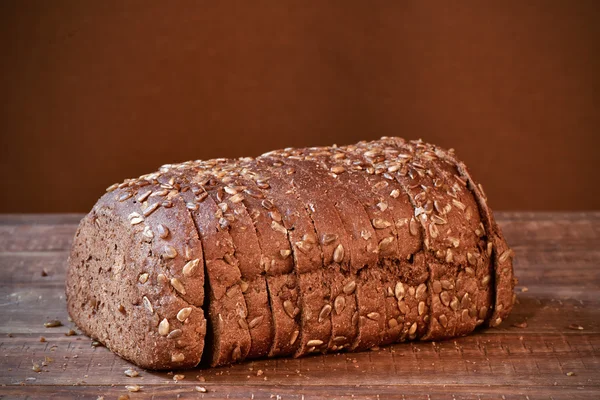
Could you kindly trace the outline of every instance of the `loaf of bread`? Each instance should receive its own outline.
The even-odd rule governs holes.
[[[293,356],[339,351],[357,351],[410,340],[440,340],[468,334],[481,325],[498,326],[509,313],[514,301],[513,255],[494,220],[481,185],[475,183],[464,164],[450,151],[422,142],[387,137],[354,145],[278,150],[253,158],[196,161],[160,167],[160,171],[112,185],[79,225],[70,254],[66,288],[69,313],[81,330],[124,358],[146,369],[190,368],[200,364],[216,366],[262,357]]]

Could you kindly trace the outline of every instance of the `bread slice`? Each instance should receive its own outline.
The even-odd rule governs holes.
[[[102,342],[112,351],[144,368],[158,369],[195,367],[200,361],[204,350],[206,322],[202,308],[204,299],[202,293],[204,276],[202,250],[191,218],[182,201],[175,196],[170,207],[154,206],[156,197],[142,210],[149,196],[148,191],[160,192],[161,188],[142,179],[127,182],[102,197],[81,223],[76,234],[70,256],[66,290],[68,310],[75,323],[87,334]],[[184,294],[175,287],[189,287]],[[156,229],[160,226],[169,226],[168,230]],[[177,220],[177,224],[166,224]],[[198,297],[190,296],[199,293]]]

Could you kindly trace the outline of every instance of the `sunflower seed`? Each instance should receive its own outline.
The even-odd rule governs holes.
[[[450,303],[450,308],[455,311],[457,311],[459,307],[459,302],[457,297],[453,297],[453,298]]]
[[[307,342],[307,346],[312,347],[321,346],[323,343],[323,341],[318,339],[312,339],[314,340],[310,340]]]
[[[141,386],[137,385],[126,385],[125,388],[130,392],[139,392],[141,390]]]
[[[144,202],[152,193],[151,189],[138,197],[137,200],[140,203]]]
[[[398,198],[400,194],[400,191],[397,189],[395,189],[390,192],[390,196],[393,198]]]
[[[465,293],[461,300],[461,305],[460,303],[461,308],[466,309],[468,309],[470,305],[471,301],[470,300],[469,293]]]
[[[460,244],[460,240],[458,238],[452,237],[447,237],[446,239],[450,242],[453,247],[457,248]]]
[[[181,329],[176,329],[172,331],[167,335],[167,339],[173,340],[174,339],[178,338],[183,335],[181,334],[183,333]]]
[[[271,219],[277,222],[282,222],[282,218],[280,213],[278,211],[274,210],[269,212],[269,215]]]
[[[242,356],[241,350],[239,346],[237,346],[233,349],[231,357],[234,362],[241,360]]]
[[[162,336],[167,336],[169,332],[170,325],[167,319],[165,317],[160,323],[158,327],[158,333]]]
[[[284,227],[279,223],[275,221],[272,221],[271,224],[271,228],[274,230],[279,232],[283,234],[287,234],[287,231],[285,227]]]
[[[286,259],[291,255],[291,250],[287,249],[283,250],[280,250],[280,254],[281,258]]]
[[[144,221],[144,219],[140,216],[136,217],[132,217],[130,221],[131,225],[136,225]]]
[[[454,259],[454,254],[451,249],[447,249],[446,251],[445,260],[448,263],[452,263]]]
[[[143,303],[145,308],[152,313],[154,312],[153,307],[149,299],[145,296],[143,296]]]
[[[488,257],[491,257],[493,248],[493,246],[492,242],[488,242],[487,244],[486,253]]]
[[[130,192],[126,192],[117,197],[117,201],[122,202],[132,197],[132,193]]]
[[[270,200],[266,199],[263,199],[261,203],[262,207],[268,210],[272,210],[274,208],[273,204]]]
[[[434,293],[437,294],[441,293],[442,289],[442,287],[440,281],[437,281],[437,280],[433,282],[432,287]]]
[[[171,357],[172,362],[180,362],[184,361],[185,357],[183,353],[173,353]]]
[[[439,297],[444,306],[449,306],[451,299],[449,294],[445,291],[443,291],[443,292],[439,294]]]
[[[415,297],[418,299],[422,298],[425,295],[427,287],[425,283],[422,283],[417,287]]]
[[[186,293],[185,287],[183,285],[177,278],[172,278],[170,281],[171,284],[175,289],[177,291],[183,295],[187,294]]]
[[[324,305],[319,314],[318,321],[320,323],[327,319],[329,316],[332,310],[332,309],[331,305],[327,304],[325,305]]]
[[[512,250],[510,249],[508,249],[501,254],[499,258],[499,262],[505,262],[512,254]]]
[[[370,232],[366,230],[361,230],[361,236],[364,240],[368,240],[370,239],[372,235],[371,232]]]
[[[345,297],[343,295],[339,295],[335,298],[334,302],[334,306],[336,313],[336,314],[340,315],[343,311],[345,307],[346,303]]]
[[[439,233],[439,231],[436,225],[432,223],[429,226],[429,228],[430,236],[435,239],[436,238],[438,237]]]
[[[467,259],[469,264],[474,266],[477,265],[477,257],[473,254],[469,252],[467,252]]]
[[[143,273],[139,276],[138,280],[141,284],[145,284],[147,282],[149,275],[148,273]]]
[[[408,332],[408,334],[412,336],[413,335],[416,333],[417,328],[417,324],[415,321],[411,326]]]
[[[185,322],[191,313],[192,312],[192,308],[190,307],[185,307],[187,308],[182,308],[177,314],[177,319],[181,322]]]
[[[388,208],[388,204],[382,201],[378,203],[377,204],[377,208],[378,206],[379,210],[383,212],[387,210]]]
[[[161,224],[159,224],[156,226],[159,237],[163,239],[167,238],[169,234],[169,229],[163,225]]]
[[[487,315],[488,311],[488,308],[486,306],[482,306],[479,310],[478,317],[481,319],[485,319]]]
[[[471,276],[471,277],[475,275],[475,271],[470,267],[466,267],[465,270],[465,271],[467,274],[467,275]]]
[[[248,330],[249,328],[248,324],[245,318],[240,318],[239,320],[238,318],[238,323],[239,327],[243,330]]]
[[[388,322],[388,326],[391,330],[392,329],[398,326],[398,324],[397,320],[392,318]]]
[[[424,301],[420,301],[418,305],[418,314],[421,315],[425,313],[425,310],[426,306]]]
[[[247,289],[248,291],[249,285],[247,282],[243,281],[241,281],[240,286],[242,293],[246,293]]]
[[[249,322],[248,327],[250,329],[252,329],[260,325],[262,322],[264,318],[265,317],[261,315],[254,318]]]
[[[52,320],[45,323],[44,324],[45,327],[48,328],[59,327],[63,325],[61,321],[57,320]]]
[[[153,232],[149,226],[145,226],[142,235],[143,233],[143,236],[149,239],[151,239],[154,237],[154,233]]]
[[[459,201],[455,199],[453,199],[452,202],[452,204],[458,208],[463,211],[466,209],[466,205]]]
[[[376,218],[372,220],[372,224],[375,229],[383,229],[387,228],[391,226],[391,224],[390,222],[380,218]]]
[[[133,369],[128,369],[124,371],[124,374],[129,377],[138,377],[139,375],[138,371],[137,371]]]
[[[448,324],[448,320],[446,316],[446,315],[443,314],[439,316],[438,319],[439,322],[442,327],[446,328]]]
[[[350,294],[354,293],[355,289],[356,289],[356,285],[355,281],[350,281],[344,286],[343,291],[346,295],[350,295]]]
[[[292,334],[290,338],[290,345],[293,345],[297,339],[299,335],[299,331],[297,330],[295,330]]]
[[[414,217],[411,217],[409,224],[409,231],[411,235],[415,236],[419,234],[418,224]]]
[[[295,308],[293,304],[290,300],[286,300],[283,302],[283,306],[284,310],[289,317],[293,319],[295,316],[294,312]]]
[[[454,289],[454,285],[451,281],[447,280],[443,279],[445,280],[440,280],[441,285],[443,289],[448,290],[452,290]]]
[[[397,300],[401,300],[404,296],[405,295],[405,291],[404,286],[402,282],[398,281],[395,286],[394,293],[395,296]]]
[[[170,245],[165,245],[164,248],[164,257],[168,259],[172,259],[176,257],[178,253],[174,247]]]
[[[489,275],[487,275],[483,277],[481,282],[482,284],[482,285],[486,286],[490,281],[491,280],[491,276]]]
[[[339,263],[343,260],[344,256],[344,246],[343,248],[342,244],[338,244],[338,245],[335,249],[333,255],[333,261],[337,263]]]
[[[242,193],[237,193],[229,198],[229,201],[235,204],[242,202],[244,199],[244,195],[243,197]]]
[[[371,312],[367,314],[367,318],[372,319],[370,320],[377,321],[379,319],[380,315],[378,312]]]
[[[346,169],[342,166],[334,166],[329,170],[335,174],[340,174],[344,172],[345,170]]]
[[[325,233],[327,234],[323,234],[321,238],[321,243],[324,245],[328,245],[332,243],[337,240],[338,236],[335,234],[329,234]]]

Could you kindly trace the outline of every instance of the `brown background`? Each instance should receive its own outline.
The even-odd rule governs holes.
[[[87,211],[110,183],[151,171],[164,163],[190,159],[255,155],[279,147],[352,143],[385,135],[419,138],[456,149],[486,188],[494,209],[599,209],[598,183],[600,108],[600,1],[548,1],[504,2],[341,1],[337,2],[307,1],[232,2],[194,1],[161,2],[109,1],[24,1],[0,3],[0,87],[3,93],[0,107],[1,161],[0,178],[5,186],[0,197],[0,212],[48,212]]]

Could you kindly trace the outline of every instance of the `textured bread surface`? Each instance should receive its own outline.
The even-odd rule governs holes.
[[[70,255],[66,289],[69,314],[81,329],[119,355],[146,369],[188,368],[200,365],[217,366],[262,357],[293,356],[340,351],[355,351],[412,340],[440,340],[468,334],[481,325],[497,326],[510,314],[514,301],[513,255],[495,221],[482,188],[453,152],[423,142],[388,137],[355,145],[276,150],[255,158],[201,160],[163,166],[156,172],[110,186],[79,226]]]

